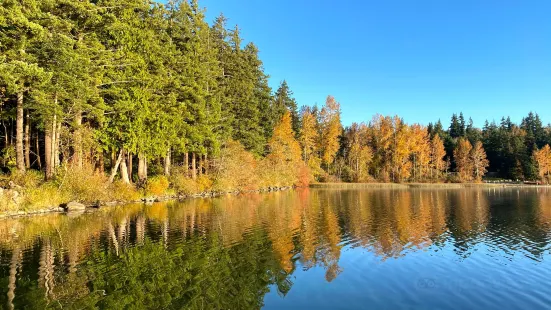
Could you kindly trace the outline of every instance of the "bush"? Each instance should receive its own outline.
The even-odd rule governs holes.
[[[22,187],[27,188],[36,187],[43,183],[44,179],[44,175],[40,171],[34,170],[29,170],[24,173],[19,172],[15,170],[13,171],[8,180]]]
[[[170,180],[171,186],[177,194],[186,195],[192,194],[197,192],[197,185],[194,181],[187,177],[187,170],[183,167],[174,167],[171,172]]]
[[[150,195],[164,195],[169,187],[169,180],[164,176],[156,176],[152,177],[147,180],[146,189],[146,193]]]
[[[213,184],[214,190],[224,191],[247,190],[254,190],[259,188],[260,181],[258,175],[259,174],[257,170],[258,162],[251,153],[246,151],[242,145],[238,142],[230,140],[224,146],[216,163],[215,170],[216,179]],[[274,169],[268,169],[271,171]]]
[[[121,181],[116,181],[109,186],[110,200],[123,201],[135,201],[140,199],[140,194],[133,185],[127,184]]]
[[[90,203],[100,201],[105,201],[109,199],[109,192],[107,188],[107,184],[108,178],[102,173],[95,173],[91,166],[85,166],[81,168],[69,166],[65,166],[58,170],[59,172],[55,177],[55,183],[58,185],[59,189],[67,194],[70,200],[75,200]]]
[[[23,203],[23,207],[28,210],[36,209],[34,210],[56,207],[63,203],[68,202],[72,197],[66,192],[62,191],[52,182],[48,182],[38,187],[32,188],[27,188],[24,193]]]
[[[208,177],[204,175],[201,176],[196,179],[197,188],[200,193],[207,192],[211,190],[212,190],[213,185],[213,181]]]

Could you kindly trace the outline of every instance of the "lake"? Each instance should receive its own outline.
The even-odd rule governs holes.
[[[544,188],[480,188],[476,189],[357,189],[309,189],[263,194],[253,194],[148,205],[134,205],[106,208],[83,214],[54,214],[32,217],[0,220],[0,304],[7,309],[84,308],[122,309],[127,308],[173,309],[301,309],[310,308],[341,309],[360,308],[383,309],[550,309],[551,303],[551,190]]]

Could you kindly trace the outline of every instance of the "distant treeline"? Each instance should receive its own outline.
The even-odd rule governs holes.
[[[118,173],[122,182],[145,181],[149,174],[170,175],[176,163],[184,178],[195,179],[202,175],[211,175],[211,181],[222,178],[237,188],[274,184],[305,183],[306,179],[356,181],[478,181],[489,170],[498,176],[516,179],[532,179],[549,174],[550,151],[542,147],[551,141],[551,129],[543,126],[538,116],[530,113],[518,126],[505,119],[499,124],[487,123],[481,131],[455,114],[448,130],[439,122],[428,126],[408,125],[399,117],[375,116],[372,121],[343,128],[340,119],[340,105],[330,95],[322,108],[304,106],[299,110],[289,86],[284,80],[275,92],[270,88],[257,47],[252,43],[244,44],[238,26],[229,29],[222,14],[210,24],[205,20],[204,11],[196,1],[169,1],[167,5],[145,0],[5,0],[0,3],[0,126],[3,166],[19,172],[33,169],[43,171],[46,179],[53,179],[60,167],[90,167],[100,174],[108,173],[111,183]],[[253,176],[252,172],[262,175],[261,182]]]
[[[533,180],[542,179],[547,183],[551,167],[551,152],[548,146],[551,142],[551,125],[544,126],[538,115],[531,112],[518,124],[514,124],[509,117],[501,119],[500,124],[486,121],[482,129],[474,127],[472,119],[466,121],[462,113],[452,115],[449,127],[445,127],[440,120],[425,127],[417,124],[407,126],[401,118],[376,116],[367,124],[353,124],[344,130],[339,153],[335,167],[338,175],[343,179],[353,181],[368,179],[372,177],[382,181],[426,181],[430,180],[449,181],[467,181],[480,180],[482,176],[489,172],[488,176],[518,180]]]

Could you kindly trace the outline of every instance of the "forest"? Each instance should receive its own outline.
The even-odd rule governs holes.
[[[232,27],[222,14],[209,23],[198,1],[169,1],[167,5],[145,0],[5,0],[0,3],[0,121],[2,180],[28,189],[22,203],[47,205],[60,200],[94,201],[132,197],[143,191],[149,196],[170,192],[187,194],[214,190],[221,191],[246,190],[283,186],[302,186],[312,182],[480,182],[484,176],[517,180],[541,180],[547,183],[551,172],[551,126],[544,126],[537,113],[529,113],[519,125],[504,117],[499,124],[487,122],[481,130],[461,114],[453,115],[447,128],[439,121],[429,125],[407,124],[401,117],[376,115],[369,121],[342,126],[340,103],[330,95],[321,107],[298,104],[288,83],[282,80],[277,89],[272,90],[256,45],[244,41],[237,26]],[[11,208],[2,202],[2,209]]]

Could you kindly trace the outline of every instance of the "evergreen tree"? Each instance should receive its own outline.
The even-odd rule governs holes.
[[[291,113],[293,129],[297,134],[300,130],[300,126],[296,100],[293,97],[293,93],[290,89],[286,81],[284,79],[280,84],[274,95],[274,111],[273,113],[274,117],[281,117],[287,110]]]

